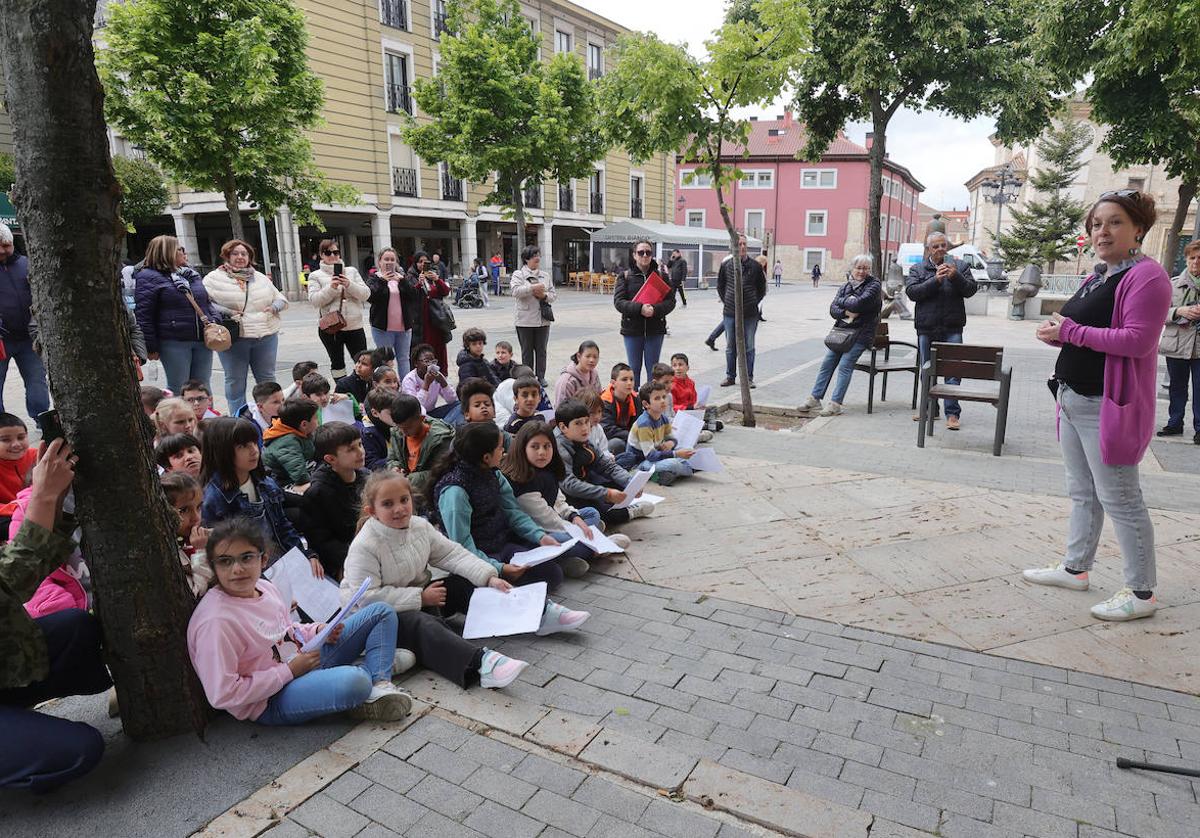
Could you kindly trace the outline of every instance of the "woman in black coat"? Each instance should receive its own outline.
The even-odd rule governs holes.
[[[620,332],[624,340],[628,362],[634,373],[636,387],[640,385],[643,366],[649,379],[654,365],[659,362],[667,329],[666,317],[676,306],[675,290],[670,280],[659,267],[653,257],[653,243],[641,239],[633,246],[631,267],[618,278],[614,290],[614,306],[622,314]],[[656,273],[669,291],[662,300],[654,304],[634,302],[636,296],[651,275]]]

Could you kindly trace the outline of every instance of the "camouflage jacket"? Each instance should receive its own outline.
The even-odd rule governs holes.
[[[23,607],[46,577],[67,560],[74,547],[74,541],[26,519],[15,538],[0,548],[0,637],[5,638],[0,648],[0,689],[21,687],[46,677],[49,670],[48,654],[44,636],[34,621],[28,616]]]

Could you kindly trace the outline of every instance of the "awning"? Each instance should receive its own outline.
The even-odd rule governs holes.
[[[611,224],[590,234],[593,243],[608,243],[631,244],[642,237],[659,245],[679,246],[690,245],[729,250],[729,239],[725,229],[691,227],[644,220],[626,220]],[[756,252],[762,249],[762,240],[748,236],[748,251]]]
[[[8,197],[7,193],[0,191],[0,224],[4,224],[15,232],[20,232],[20,225],[17,219],[15,209]]]

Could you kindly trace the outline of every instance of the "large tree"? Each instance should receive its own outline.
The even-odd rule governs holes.
[[[716,193],[720,214],[729,237],[735,279],[736,345],[744,425],[755,425],[745,346],[742,291],[743,277],[738,252],[738,232],[725,199],[727,190],[743,173],[725,158],[736,149],[745,147],[750,131],[749,119],[735,117],[736,112],[769,106],[793,82],[809,38],[808,15],[802,0],[743,0],[731,6],[723,24],[705,44],[708,56],[702,61],[690,56],[684,46],[667,44],[653,35],[636,33],[619,38],[613,65],[601,80],[599,97],[605,135],[628,150],[634,160],[644,160],[659,152],[676,152],[702,165],[696,170],[707,174]]]
[[[511,211],[515,220],[518,253],[525,244],[525,215],[524,188],[551,178],[559,182],[588,176],[607,148],[597,127],[593,88],[578,55],[557,53],[548,61],[541,61],[541,38],[530,29],[516,0],[450,0],[447,12],[448,31],[442,35],[437,78],[416,80],[413,98],[428,120],[412,121],[405,131],[406,139],[423,159],[447,164],[450,176],[483,183],[495,176],[495,188],[488,200]]]
[[[1093,119],[1109,127],[1101,146],[1118,166],[1152,163],[1162,165],[1169,176],[1181,178],[1176,211],[1161,255],[1168,269],[1176,256],[1180,233],[1200,182],[1200,52],[1195,48],[1200,10],[1200,0],[1049,0],[1041,17],[1038,59],[1074,79],[1090,82],[1085,95],[1092,108]]]
[[[1030,23],[1038,0],[826,0],[812,0],[813,40],[796,92],[795,108],[807,131],[803,157],[817,161],[849,121],[866,121],[872,124],[873,142],[870,151],[869,244],[878,270],[883,270],[881,234],[882,173],[890,122],[901,107],[932,112],[963,120],[986,114],[998,115],[998,132],[1005,138],[1034,137],[1048,121],[1053,107],[1054,78],[1030,56]],[[931,114],[928,125],[936,131],[939,117]]]
[[[6,101],[13,125],[16,169],[15,201],[28,242],[33,303],[54,401],[67,437],[80,457],[73,489],[109,664],[118,690],[124,729],[133,738],[151,738],[203,727],[207,707],[187,655],[185,632],[194,601],[184,579],[175,538],[177,519],[164,499],[150,453],[150,429],[141,410],[124,307],[117,282],[117,255],[125,229],[118,212],[120,193],[110,160],[101,86],[96,73],[91,39],[95,0],[0,0],[0,58],[7,84]]]
[[[1066,116],[1051,127],[1037,142],[1038,164],[1028,183],[1035,195],[1025,208],[1016,208],[1012,211],[1013,223],[1007,233],[997,235],[998,249],[1007,268],[1018,268],[1028,264],[1049,265],[1049,273],[1053,273],[1055,263],[1075,251],[1079,224],[1085,212],[1085,204],[1071,197],[1068,192],[1083,164],[1082,155],[1093,139],[1092,131],[1082,122]]]
[[[306,130],[318,124],[323,100],[323,82],[307,68],[305,18],[291,0],[141,0],[131,3],[109,5],[109,21],[97,62],[107,92],[106,113],[111,124],[180,182],[197,189],[223,193],[235,239],[244,237],[239,201],[250,202],[266,218],[286,204],[300,222],[320,225],[313,203],[354,203],[358,193],[348,186],[331,184],[315,166]]]

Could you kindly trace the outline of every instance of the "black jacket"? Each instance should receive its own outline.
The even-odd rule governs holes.
[[[853,328],[859,331],[855,343],[865,345],[873,340],[882,306],[882,288],[880,283],[874,276],[869,276],[857,287],[849,280],[839,289],[830,307],[830,315],[837,321],[836,326]],[[844,319],[848,312],[856,313],[857,317],[850,323]]]
[[[387,281],[375,272],[366,276],[364,280],[370,291],[368,299],[370,306],[368,319],[371,327],[386,332],[390,293]],[[420,326],[421,309],[419,290],[414,287],[411,277],[402,274],[398,282],[398,287],[405,324],[409,330]]]
[[[646,275],[634,264],[618,278],[614,290],[614,306],[621,314],[620,334],[624,336],[634,336],[638,337],[660,335],[665,335],[667,330],[666,316],[676,307],[676,293],[669,277],[665,276],[656,261],[652,260],[648,270],[652,272],[657,272],[671,288],[670,293],[661,301],[653,306],[655,314],[651,317],[644,317],[641,312],[642,304],[633,302],[633,298],[637,295],[646,281]]]
[[[302,498],[302,529],[311,549],[316,552],[327,574],[340,580],[348,548],[354,537],[361,508],[361,492],[369,472],[364,469],[358,472],[354,483],[345,483],[328,464],[322,464],[314,473],[310,484]]]
[[[681,257],[680,259],[669,261],[668,266],[671,282],[675,288],[679,288],[683,286],[686,280],[688,267],[686,260]]]
[[[461,349],[458,354],[456,360],[458,371],[458,379],[460,383],[470,378],[480,378],[486,381],[494,387],[498,385],[499,381],[489,362],[483,358],[478,358],[465,349]]]
[[[755,320],[759,318],[759,308],[767,292],[766,278],[761,266],[755,259],[747,256],[741,260],[743,277],[742,293],[743,305],[743,320]],[[730,317],[736,316],[736,281],[733,257],[725,260],[720,266],[717,286],[718,294],[723,302],[723,316]]]
[[[363,380],[353,371],[337,380],[335,389],[336,393],[344,393],[354,396],[361,405],[365,404],[367,395],[373,385],[371,380]]]
[[[927,258],[922,262],[911,267],[905,282],[905,290],[907,297],[916,303],[914,316],[916,333],[941,337],[960,332],[966,324],[965,300],[976,293],[977,285],[968,266],[964,263],[947,256],[946,261],[953,264],[956,269],[954,274],[947,280],[939,282],[936,277],[936,266]]]

